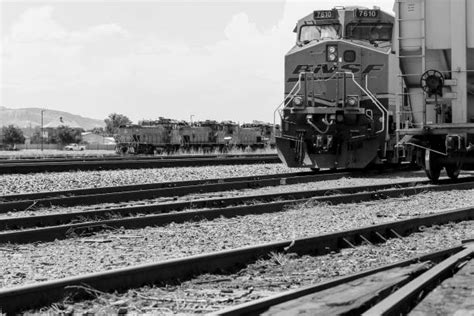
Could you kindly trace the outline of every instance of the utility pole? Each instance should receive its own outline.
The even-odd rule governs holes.
[[[44,134],[43,121],[43,114],[45,111],[46,110],[41,110],[41,138],[40,136],[41,140],[41,151],[43,151],[43,142],[44,142],[43,138]]]

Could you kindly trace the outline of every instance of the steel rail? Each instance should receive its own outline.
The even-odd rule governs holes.
[[[353,173],[340,171],[336,172],[327,170],[319,173],[305,172],[255,176],[197,180],[158,183],[112,187],[93,188],[52,192],[46,192],[0,196],[0,213],[25,210],[33,205],[36,207],[57,205],[58,206],[90,205],[94,204],[123,202],[142,199],[151,199],[160,197],[179,196],[194,193],[204,193],[260,187],[267,186],[274,186],[337,179],[347,176],[361,176],[365,174],[359,172]]]
[[[353,246],[369,241],[376,243],[383,242],[390,238],[405,236],[417,231],[419,227],[437,225],[474,219],[474,207],[468,207],[400,221],[386,223],[333,233],[277,242],[194,256],[155,263],[123,268],[101,272],[31,284],[4,289],[0,289],[0,307],[5,314],[16,313],[29,308],[39,307],[58,300],[65,296],[76,285],[87,285],[100,291],[123,290],[153,283],[163,283],[173,280],[186,280],[198,274],[231,271],[250,263],[272,252],[285,252],[289,251],[301,254],[307,254],[320,255],[343,248],[349,247],[348,242]]]
[[[427,191],[460,190],[474,188],[474,182],[472,178],[465,178],[465,182],[441,185],[419,186],[412,187],[413,182],[408,182],[391,185],[386,184],[380,185],[340,188],[336,190],[319,190],[260,195],[220,199],[201,200],[136,207],[87,211],[74,213],[68,213],[0,219],[0,229],[24,228],[20,230],[0,232],[0,243],[27,243],[39,241],[51,241],[57,239],[62,239],[83,234],[88,234],[105,229],[122,227],[128,229],[141,228],[151,226],[165,225],[173,222],[178,223],[204,219],[211,220],[222,216],[230,217],[277,212],[283,211],[288,206],[309,201],[318,202],[325,202],[334,204],[358,202],[382,199],[404,195],[412,195]],[[154,213],[154,215],[121,218],[117,219],[94,220],[87,222],[58,225],[81,217],[94,219],[110,214],[130,215],[138,213]],[[267,200],[274,200],[278,198],[286,198],[286,201],[280,201],[249,205],[226,207],[232,205]],[[193,208],[217,207],[221,208],[176,212],[168,214],[163,213]],[[394,186],[402,186],[402,189],[388,189]],[[49,225],[57,225],[40,228],[29,228]],[[340,195],[325,196],[325,194],[342,194]]]
[[[182,212],[183,221],[201,218],[214,218],[213,214],[229,216],[233,214],[240,215],[279,211],[289,204],[305,201],[309,198],[320,201],[335,203],[353,202],[354,193],[378,191],[395,187],[411,187],[423,185],[427,185],[429,180],[417,182],[411,182],[353,187],[344,187],[336,189],[328,189],[310,190],[281,193],[275,193],[223,198],[215,198],[171,203],[153,204],[142,206],[120,207],[85,211],[6,218],[0,218],[0,229],[14,229],[58,225],[86,218],[97,220],[109,218],[113,215],[126,217],[138,214],[159,214],[201,208],[213,208],[215,210],[190,212]],[[177,220],[178,215],[174,213],[168,216],[159,216],[159,223],[167,223],[164,218],[169,217],[171,221]],[[127,219],[116,219],[106,222],[111,225],[118,221],[128,227]],[[365,199],[375,199],[385,197],[375,195],[371,192],[370,196],[365,195]],[[255,204],[233,209],[228,207],[251,203]],[[273,202],[277,199],[285,199],[281,202]],[[329,195],[339,195],[338,197],[329,197]],[[474,181],[474,177],[465,179]],[[2,237],[4,235],[0,232],[0,242]],[[94,222],[93,226],[97,226],[98,222]],[[88,227],[92,223],[84,223]],[[266,204],[256,204],[258,202]]]
[[[99,161],[74,161],[46,162],[42,163],[34,162],[29,163],[25,162],[0,164],[0,174],[26,173],[45,172],[61,172],[75,170],[103,170],[126,169],[151,168],[185,167],[194,166],[217,165],[257,164],[258,163],[281,163],[281,160],[275,155],[268,155],[264,156],[245,157],[215,158],[201,158],[179,159],[158,159],[142,160],[144,159],[123,161],[119,160],[115,161],[111,160]]]
[[[186,159],[209,158],[254,157],[265,157],[276,156],[276,154],[214,154],[206,155],[181,155],[159,156],[154,156],[150,155],[146,156],[142,156],[138,155],[134,156],[75,156],[68,157],[66,156],[58,157],[47,157],[43,158],[39,157],[38,158],[34,157],[18,158],[13,159],[9,158],[0,158],[0,164],[17,163],[34,163],[57,162],[87,161],[102,161],[117,160],[121,161],[136,160],[147,160]]]
[[[453,255],[402,287],[362,314],[363,316],[392,315],[399,315],[404,314],[412,305],[411,303],[415,300],[419,299],[421,294],[425,296],[430,288],[434,286],[452,273],[452,271],[460,261],[468,259],[474,255],[474,244],[465,244],[465,249],[456,254]]]
[[[288,173],[281,173],[273,174],[223,178],[215,178],[192,180],[186,180],[171,182],[161,182],[131,185],[113,186],[76,189],[56,191],[50,191],[29,193],[13,194],[0,196],[0,213],[5,203],[15,201],[23,201],[38,204],[38,200],[50,198],[92,195],[107,193],[130,191],[136,191],[165,188],[171,188],[206,184],[245,181],[278,178],[283,178],[300,177],[313,175],[317,175],[319,180],[330,180],[332,175],[337,174],[337,177],[347,176],[356,177],[371,175],[375,175],[388,173],[408,171],[416,171],[420,168],[410,165],[400,167],[364,170],[356,169],[339,169],[335,170],[307,171]]]
[[[462,245],[450,248],[415,257],[405,260],[360,272],[347,276],[340,277],[313,285],[306,286],[267,297],[230,307],[222,309],[216,312],[209,314],[209,316],[223,315],[227,316],[248,315],[259,315],[265,312],[271,307],[309,295],[341,285],[359,279],[378,273],[391,270],[395,268],[404,267],[416,263],[428,261],[439,261],[461,251],[465,248]]]

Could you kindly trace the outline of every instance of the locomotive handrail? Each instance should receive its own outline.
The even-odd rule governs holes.
[[[276,113],[278,112],[282,105],[284,105],[284,108],[293,100],[296,95],[301,89],[301,81],[302,77],[305,72],[300,72],[298,78],[298,80],[288,94],[288,96],[284,98],[284,99],[277,107],[274,111],[274,120],[273,125],[274,131],[274,135],[276,135]],[[297,91],[294,90],[298,87]],[[281,115],[280,113],[280,118],[282,118]]]
[[[373,99],[376,100],[377,103],[380,108],[385,111],[386,115],[387,123],[387,127],[388,125],[388,116],[389,118],[388,110],[384,108],[382,104],[378,100],[369,89],[368,86],[368,75],[366,75],[365,80],[365,88],[367,92],[369,92]],[[388,131],[388,128],[386,128],[386,141],[388,141],[390,139]],[[383,121],[385,124],[385,117]]]
[[[382,126],[380,130],[376,131],[376,135],[384,131],[385,129],[385,112],[383,111],[387,111],[383,108],[383,106],[375,97],[371,92],[363,88],[355,79],[355,77],[353,72],[339,72],[350,76],[351,76],[352,80],[358,88],[364,92],[371,100],[377,107],[382,114]]]
[[[334,72],[329,78],[313,80],[314,81],[328,81],[336,75],[342,74],[349,75],[352,79],[356,86],[368,96],[370,100],[374,103],[382,115],[382,126],[380,130],[376,131],[376,135],[386,130],[386,112],[388,118],[388,112],[378,100],[370,91],[367,86],[367,76],[366,79],[366,88],[362,87],[355,79],[355,76],[353,72]],[[302,76],[307,74],[304,72],[299,72],[298,80],[293,87],[286,98],[278,105],[274,112],[274,129],[275,133],[276,119],[276,114],[280,109],[283,104],[285,108],[293,99],[294,99],[297,93],[301,90],[301,86]],[[280,116],[281,119],[281,113]]]

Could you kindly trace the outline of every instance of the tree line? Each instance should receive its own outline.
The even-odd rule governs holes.
[[[122,114],[112,113],[104,120],[105,124],[105,130],[102,128],[94,128],[92,132],[97,134],[114,135],[121,125],[131,124],[132,122],[128,117]],[[79,143],[82,139],[81,133],[82,129],[73,128],[63,125],[58,127],[56,135],[53,141],[60,144]],[[25,141],[25,137],[22,129],[14,125],[10,125],[2,127],[3,143],[9,145],[13,146],[16,144],[23,144]],[[37,143],[41,142],[41,132],[37,132],[32,138],[32,142]]]

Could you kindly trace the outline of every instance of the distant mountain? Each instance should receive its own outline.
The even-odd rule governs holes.
[[[72,125],[68,122],[74,122],[71,127],[81,127],[85,130],[89,130],[98,127],[105,127],[105,124],[103,120],[88,118],[62,111],[37,108],[26,108],[12,109],[0,106],[0,126],[3,126],[12,124],[22,128],[41,126],[41,110],[45,110],[43,114],[43,126],[52,125],[59,125],[61,118],[65,125]]]

